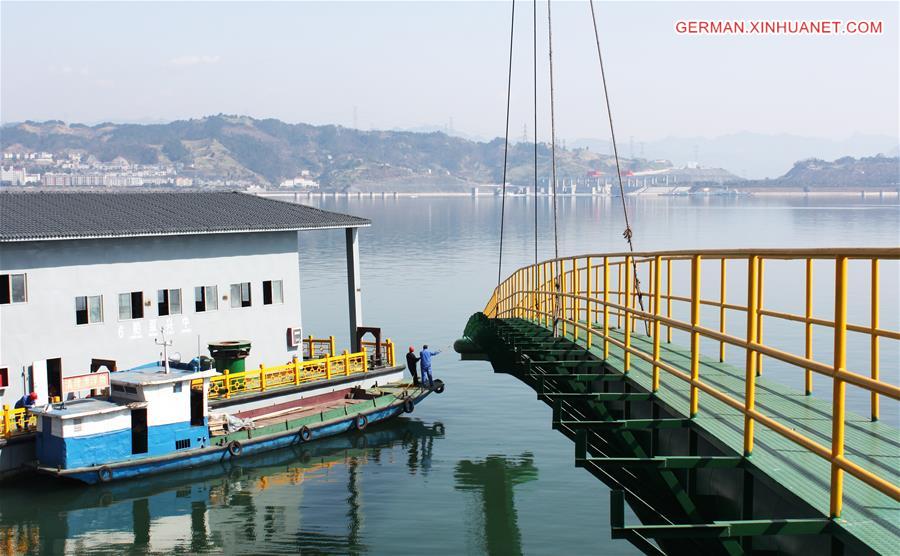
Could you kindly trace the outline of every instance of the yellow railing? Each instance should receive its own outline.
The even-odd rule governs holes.
[[[388,340],[380,344],[381,357],[380,366],[395,366],[395,359],[394,344],[389,338]],[[376,342],[363,341],[361,343],[363,348],[366,352],[370,362],[374,361],[377,366],[380,362],[376,361]]]
[[[24,408],[13,409],[6,405],[2,405],[2,414],[0,414],[0,437],[7,438],[36,431],[37,426],[36,416]]]
[[[315,359],[323,357],[331,357],[335,356],[335,339],[333,335],[328,338],[316,338],[310,336],[302,340],[303,359]]]
[[[252,392],[262,392],[280,387],[295,386],[300,384],[342,376],[348,376],[365,373],[370,370],[367,351],[352,353],[346,351],[342,354],[307,360],[296,359],[292,362],[284,365],[269,367],[261,366],[257,369],[234,373],[223,370],[223,374],[210,378],[209,399],[229,398],[235,395]],[[390,353],[391,366],[393,359],[393,343],[389,340],[382,343],[384,353]],[[195,386],[200,385],[195,380]]]
[[[889,263],[895,276],[900,256],[899,248],[867,249],[752,249],[599,254],[553,259],[518,269],[495,289],[484,311],[490,317],[530,319],[583,342],[590,348],[599,339],[605,358],[611,344],[624,349],[624,373],[630,371],[632,355],[652,364],[652,391],[659,389],[661,371],[690,384],[689,416],[701,412],[700,393],[709,395],[743,414],[744,453],[751,455],[756,422],[830,462],[830,515],[840,517],[843,495],[843,473],[848,473],[896,500],[900,500],[898,486],[845,457],[846,384],[863,389],[869,393],[871,418],[878,420],[880,398],[900,401],[900,387],[880,378],[882,364],[881,349],[886,341],[900,341],[900,331],[885,328],[880,321],[880,267]],[[762,357],[772,358],[804,373],[806,394],[812,393],[814,373],[832,378],[832,432],[829,446],[779,421],[777,416],[764,415],[755,407],[755,378],[762,373]],[[726,346],[741,348],[740,363],[745,369],[745,395],[736,397],[703,382],[700,373],[701,338],[716,343],[718,360],[726,361]],[[771,310],[764,305],[766,272],[779,265],[802,284],[793,299],[802,300],[803,313]],[[768,345],[763,336],[763,324],[777,322],[802,325],[802,353],[794,353]],[[664,326],[666,343],[671,341],[673,330],[686,332],[691,355],[689,373],[659,358]],[[868,348],[867,373],[847,369],[848,332],[860,335]],[[830,317],[815,316],[814,270],[824,266],[834,280],[823,280]],[[828,329],[831,357],[827,360],[814,359],[814,354],[828,349],[814,350],[815,328]],[[740,272],[745,287],[737,289],[747,304],[729,302],[728,272]],[[848,297],[852,292],[854,308],[865,310],[867,323],[850,323],[848,317]],[[633,347],[632,333],[647,333],[652,339],[652,352]],[[739,312],[745,325],[737,334],[727,331],[727,313]],[[703,307],[715,307],[715,318],[702,318]],[[673,286],[688,285],[688,295],[675,295]],[[788,288],[781,279],[778,292],[783,299]],[[611,318],[623,340],[613,337]],[[848,269],[853,266],[853,288],[848,281]],[[891,305],[890,318],[896,319],[896,307]],[[708,277],[717,276],[709,288]],[[676,317],[678,309],[687,316]],[[897,375],[896,367],[887,376]]]

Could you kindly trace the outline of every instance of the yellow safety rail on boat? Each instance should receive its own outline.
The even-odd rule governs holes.
[[[36,416],[24,408],[11,408],[7,405],[2,405],[2,415],[0,415],[0,437],[7,438],[21,434],[25,434],[36,431],[37,426]]]
[[[297,359],[288,364],[270,367],[261,366],[257,369],[234,373],[223,370],[223,374],[210,378],[209,399],[229,398],[236,395],[253,392],[261,392],[282,387],[295,386],[301,384],[343,376],[362,374],[369,371],[369,357],[366,351],[351,353],[345,351],[342,355],[305,360]],[[382,349],[387,353],[393,353],[393,343],[388,340],[382,343]],[[389,365],[393,366],[393,357]]]
[[[868,470],[866,461],[853,462],[845,457],[846,385],[859,388],[868,393],[871,419],[878,420],[880,400],[900,401],[900,387],[881,378],[882,365],[892,365],[888,376],[897,376],[896,361],[881,357],[883,345],[900,340],[899,330],[885,328],[878,318],[886,314],[896,327],[896,306],[881,312],[880,279],[886,265],[892,276],[899,274],[900,248],[853,248],[845,249],[757,249],[645,252],[583,255],[544,261],[518,269],[495,289],[484,310],[487,317],[522,318],[553,328],[590,347],[600,341],[605,358],[611,344],[623,349],[626,374],[633,356],[652,364],[652,391],[658,390],[662,373],[690,384],[689,416],[702,412],[701,391],[744,414],[744,453],[749,456],[754,446],[754,425],[758,423],[828,461],[831,466],[830,491],[830,516],[841,515],[845,472],[896,500],[900,500],[900,487]],[[833,426],[829,446],[782,422],[778,415],[765,415],[755,407],[755,379],[763,372],[763,356],[786,364],[803,373],[806,394],[812,393],[814,374],[831,378]],[[700,374],[701,338],[722,362],[731,350],[746,371],[744,396],[734,396],[702,381]],[[660,341],[672,342],[672,330],[685,332],[691,355],[689,373],[660,359]],[[785,338],[764,338],[764,325],[779,321],[801,327],[796,333],[803,341],[796,353],[784,349]],[[800,307],[803,312],[776,310],[766,305],[766,276],[778,276],[777,299]],[[854,345],[868,351],[865,373],[847,368],[848,332]],[[652,352],[634,348],[630,338],[635,332],[652,336]],[[739,313],[737,331],[728,332],[728,313]],[[848,321],[848,298],[852,295],[854,313],[862,322]],[[816,347],[814,340],[827,334],[827,347]],[[610,334],[614,327],[622,334],[622,341]]]
[[[304,359],[311,359],[323,357],[331,357],[335,356],[335,339],[333,335],[328,338],[316,338],[310,336],[302,340],[303,354]]]

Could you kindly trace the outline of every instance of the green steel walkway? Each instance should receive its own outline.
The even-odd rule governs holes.
[[[763,426],[757,425],[754,451],[747,461],[787,490],[796,494],[827,517],[830,492],[830,463]],[[847,474],[844,486],[844,510],[835,523],[874,550],[883,554],[897,554],[900,550],[900,503]],[[768,380],[763,376],[756,380],[756,404],[758,409],[803,434],[826,445],[831,443],[832,415],[829,403]],[[888,425],[846,412],[846,454],[850,458],[895,484],[900,483],[900,431]],[[701,393],[700,411],[692,420],[702,431],[715,438],[739,455],[743,453],[743,415],[710,395]],[[745,371],[728,364],[701,357],[700,380],[739,399],[744,395]],[[655,398],[684,417],[688,417],[690,390],[688,383],[661,372],[661,382]],[[690,373],[691,351],[664,342],[661,347],[661,359],[685,372]],[[651,392],[651,364],[633,356],[628,378],[643,391]],[[504,323],[527,335],[546,337],[550,330],[522,319],[501,319]],[[620,373],[624,367],[623,350],[611,342],[606,364]],[[632,347],[652,352],[652,338],[633,332]],[[603,358],[602,340],[597,339],[590,351],[599,361]],[[624,341],[622,331],[611,330],[611,337]],[[577,343],[584,349],[586,341],[581,337]]]

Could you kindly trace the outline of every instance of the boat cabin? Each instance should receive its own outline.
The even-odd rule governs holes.
[[[209,443],[207,399],[210,377],[219,374],[214,370],[196,371],[192,369],[154,364],[116,373],[95,373],[65,379],[74,385],[68,391],[108,387],[109,396],[77,399],[32,410],[37,415],[38,431],[36,442],[36,454],[40,466],[67,469],[100,465],[129,460],[162,456],[184,450],[206,447]]]

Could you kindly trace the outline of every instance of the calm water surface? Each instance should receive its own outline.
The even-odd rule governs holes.
[[[445,394],[431,397],[410,416],[369,430],[364,437],[331,439],[304,450],[275,452],[227,466],[107,486],[74,487],[38,480],[0,487],[0,553],[184,554],[188,553],[427,554],[636,554],[628,542],[609,539],[608,492],[604,485],[573,465],[574,445],[550,429],[550,409],[535,400],[533,392],[508,376],[493,374],[485,362],[460,362],[450,348],[471,314],[481,309],[496,281],[499,202],[495,199],[418,199],[314,200],[320,207],[372,218],[374,226],[361,233],[364,322],[382,327],[400,348],[426,343],[445,351],[436,360],[436,374],[448,382]],[[895,246],[900,244],[900,214],[896,200],[822,199],[662,199],[630,200],[638,249],[742,247]],[[342,232],[304,233],[301,248],[304,329],[316,335],[334,334],[346,345],[345,267]],[[564,199],[559,206],[561,255],[623,250],[621,208],[610,199]],[[533,201],[516,197],[508,201],[505,273],[534,259]],[[778,270],[773,263],[766,293],[766,302],[797,310],[800,274],[788,265]],[[897,328],[897,266],[882,268],[883,326]],[[540,258],[552,257],[550,202],[539,202]],[[887,346],[882,354],[885,376],[897,383],[897,349]],[[767,336],[796,350],[800,332],[767,328]],[[801,376],[770,363],[766,375],[792,385],[802,385]],[[850,319],[866,323],[867,304],[854,298]],[[852,408],[866,413],[866,397],[848,390]],[[853,346],[850,362],[865,361],[865,346]],[[885,403],[885,420],[897,426],[897,411]],[[851,279],[865,284],[864,269],[852,268]],[[827,295],[816,303],[827,316]],[[826,395],[829,389],[820,378],[818,394]],[[827,335],[821,339],[823,357],[827,356]],[[822,266],[822,281],[834,279]]]

